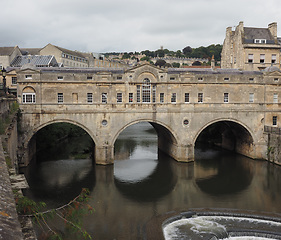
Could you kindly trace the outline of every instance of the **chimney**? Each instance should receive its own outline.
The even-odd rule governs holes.
[[[276,41],[277,39],[277,22],[273,22],[273,23],[268,24],[268,28],[270,32]]]

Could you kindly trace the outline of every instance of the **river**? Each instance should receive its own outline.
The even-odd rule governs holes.
[[[91,159],[73,159],[63,155],[62,151],[68,152],[67,149],[82,143],[82,139],[74,139],[68,142],[63,142],[58,153],[48,150],[48,154],[41,153],[42,161],[38,155],[36,164],[31,164],[24,171],[30,187],[24,194],[38,201],[45,201],[50,208],[59,206],[69,201],[79,194],[82,188],[89,188],[91,198],[89,203],[95,210],[92,214],[83,216],[83,226],[92,237],[97,240],[122,239],[126,240],[147,239],[147,226],[160,216],[172,212],[186,211],[191,208],[218,208],[246,210],[251,210],[259,212],[281,213],[281,167],[264,161],[254,160],[231,152],[203,147],[196,148],[195,161],[190,163],[179,163],[157,151],[157,136],[150,125],[146,123],[141,123],[132,126],[124,130],[120,135],[115,144],[115,158],[114,165],[108,166],[96,166]],[[69,235],[66,239],[73,239]]]

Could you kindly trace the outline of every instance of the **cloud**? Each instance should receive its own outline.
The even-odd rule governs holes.
[[[7,46],[19,45],[21,47],[42,47],[49,43],[74,50],[99,52],[114,51],[128,51],[155,50],[162,46],[171,50],[181,49],[188,45],[192,47],[205,46],[212,44],[222,44],[224,39],[226,26],[236,26],[240,21],[244,21],[245,26],[267,27],[268,23],[275,21],[280,22],[281,17],[278,11],[281,6],[281,0],[270,0],[266,2],[259,0],[238,0],[234,1],[226,0],[173,0],[96,0],[50,0],[46,1],[30,0],[9,0],[2,7],[0,18],[1,24],[0,29],[1,33],[0,46]]]

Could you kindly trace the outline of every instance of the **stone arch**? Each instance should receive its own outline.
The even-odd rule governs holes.
[[[25,142],[25,147],[29,146],[28,145],[28,144],[34,135],[41,129],[49,125],[57,123],[69,123],[77,126],[81,128],[86,132],[88,133],[88,134],[96,145],[97,141],[97,139],[95,139],[94,134],[86,127],[78,122],[72,120],[66,119],[55,119],[57,120],[52,120],[44,123],[34,128],[33,131],[30,131],[30,134],[26,137]]]
[[[118,137],[122,131],[126,129],[126,128],[135,124],[143,122],[147,122],[151,124],[155,129],[158,135],[158,133],[157,131],[161,131],[161,129],[159,128],[166,129],[166,133],[168,133],[170,138],[173,142],[174,144],[178,144],[178,138],[176,134],[170,127],[165,124],[161,122],[149,119],[142,119],[140,120],[135,120],[130,122],[126,124],[120,128],[112,139],[112,144],[113,146],[115,142]]]
[[[199,137],[201,133],[203,133],[206,129],[214,124],[218,124],[220,123],[225,125],[226,126],[226,130],[222,133],[222,140],[221,147],[222,147],[229,150],[233,150],[238,153],[239,153],[248,157],[255,158],[255,144],[257,140],[254,133],[252,131],[247,125],[236,119],[232,119],[218,118],[220,119],[215,119],[209,122],[200,128],[200,129],[196,134],[193,140],[193,144],[195,147],[196,142]],[[231,139],[227,138],[230,134],[231,135],[236,138],[235,139]]]

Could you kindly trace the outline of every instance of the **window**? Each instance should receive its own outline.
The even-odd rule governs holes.
[[[272,64],[275,64],[276,62],[276,54],[272,54],[271,61]]]
[[[275,93],[273,95],[273,103],[278,103],[278,95],[279,94]]]
[[[265,54],[260,54],[260,63],[265,63]]]
[[[266,39],[255,39],[254,42],[257,43],[264,43],[262,44],[266,43]]]
[[[133,93],[129,93],[129,102],[133,102]]]
[[[35,103],[36,101],[36,97],[35,93],[23,93],[22,98],[22,102],[26,104],[29,103]]]
[[[230,78],[226,77],[225,76],[224,81],[229,81],[229,79]]]
[[[107,93],[102,93],[102,103],[107,103]]]
[[[278,78],[274,78],[274,82],[275,80],[276,82],[280,80]]]
[[[150,99],[151,97],[151,89],[150,80],[147,78],[145,78],[143,82],[142,89],[142,102],[146,102],[148,103],[152,100]]]
[[[122,93],[117,93],[117,103],[121,103],[122,101]]]
[[[254,81],[254,78],[249,78],[249,81]]]
[[[63,76],[59,76],[58,75],[57,80],[63,80]]]
[[[93,94],[91,93],[87,93],[87,102],[89,103],[93,103]]]
[[[92,80],[94,78],[91,76],[87,76],[87,80]]]
[[[202,77],[198,77],[198,81],[203,81],[203,78]]]
[[[137,85],[137,102],[140,102],[140,85]]]
[[[249,102],[252,103],[254,102],[254,93],[249,93]]]
[[[190,99],[189,101],[189,93],[185,93],[185,103],[189,103]]]
[[[202,103],[203,101],[203,93],[198,93],[198,103]]]
[[[163,103],[164,101],[164,93],[160,93],[160,103]]]
[[[122,76],[117,76],[117,80],[122,80]]]
[[[275,126],[277,125],[277,116],[273,116],[272,121],[272,125]]]
[[[156,101],[156,85],[153,85],[152,88],[152,102],[155,103]]]
[[[57,95],[57,99],[58,103],[63,103],[63,93],[58,93]]]
[[[25,79],[32,79],[32,75],[25,75]]]
[[[170,77],[170,80],[175,80],[175,77]]]
[[[224,102],[227,103],[229,102],[229,93],[224,93]]]
[[[176,101],[176,93],[172,93],[171,100],[172,103],[175,103]]]
[[[16,85],[17,83],[17,77],[12,77],[12,85]]]
[[[253,54],[248,54],[248,63],[253,63],[253,56],[254,58]]]

